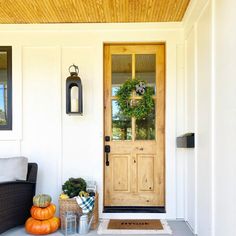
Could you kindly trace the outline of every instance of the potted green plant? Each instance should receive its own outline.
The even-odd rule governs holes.
[[[62,185],[62,189],[64,193],[65,194],[69,196],[69,198],[74,198],[72,197],[78,196],[81,191],[86,191],[86,181],[82,178],[69,178],[69,180],[68,180]]]

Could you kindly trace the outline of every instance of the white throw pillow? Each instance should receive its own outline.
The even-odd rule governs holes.
[[[0,158],[0,182],[12,181],[17,180],[26,180],[27,176],[28,166],[28,159],[25,157],[13,157],[9,158]]]

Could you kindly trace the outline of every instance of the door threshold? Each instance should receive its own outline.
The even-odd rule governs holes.
[[[153,207],[135,206],[104,206],[103,213],[166,213],[165,207]]]

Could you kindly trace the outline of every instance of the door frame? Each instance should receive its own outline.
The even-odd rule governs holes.
[[[111,43],[103,43],[103,159],[102,157],[103,163],[103,197],[102,201],[103,205],[103,213],[157,213],[166,213],[166,183],[167,185],[166,178],[166,92],[167,94],[166,87],[166,43],[164,42],[123,42],[117,43],[119,42],[115,42]],[[122,207],[123,209],[114,207],[116,208],[110,210],[106,208],[106,211],[104,211],[105,201],[105,168],[105,157],[104,153],[105,141],[105,114],[104,116],[105,108],[105,83],[106,85],[105,78],[105,47],[106,45],[115,46],[122,46],[126,45],[130,46],[135,45],[163,45],[164,47],[164,62],[165,60],[164,67],[164,115],[165,126],[164,131],[164,183],[164,198],[165,206],[163,207],[139,207],[141,208],[133,207]]]

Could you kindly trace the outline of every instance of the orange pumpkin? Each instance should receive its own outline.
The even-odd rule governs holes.
[[[56,211],[56,206],[54,204],[50,204],[48,207],[44,208],[36,207],[37,206],[32,206],[31,210],[30,213],[31,211],[31,215],[34,219],[41,220],[47,220],[53,217]]]
[[[58,229],[60,225],[60,221],[59,218],[55,217],[52,218],[48,220],[42,220],[44,221],[34,219],[34,218],[31,217],[26,221],[25,226],[26,232],[30,234],[39,235],[49,234],[54,232]]]

